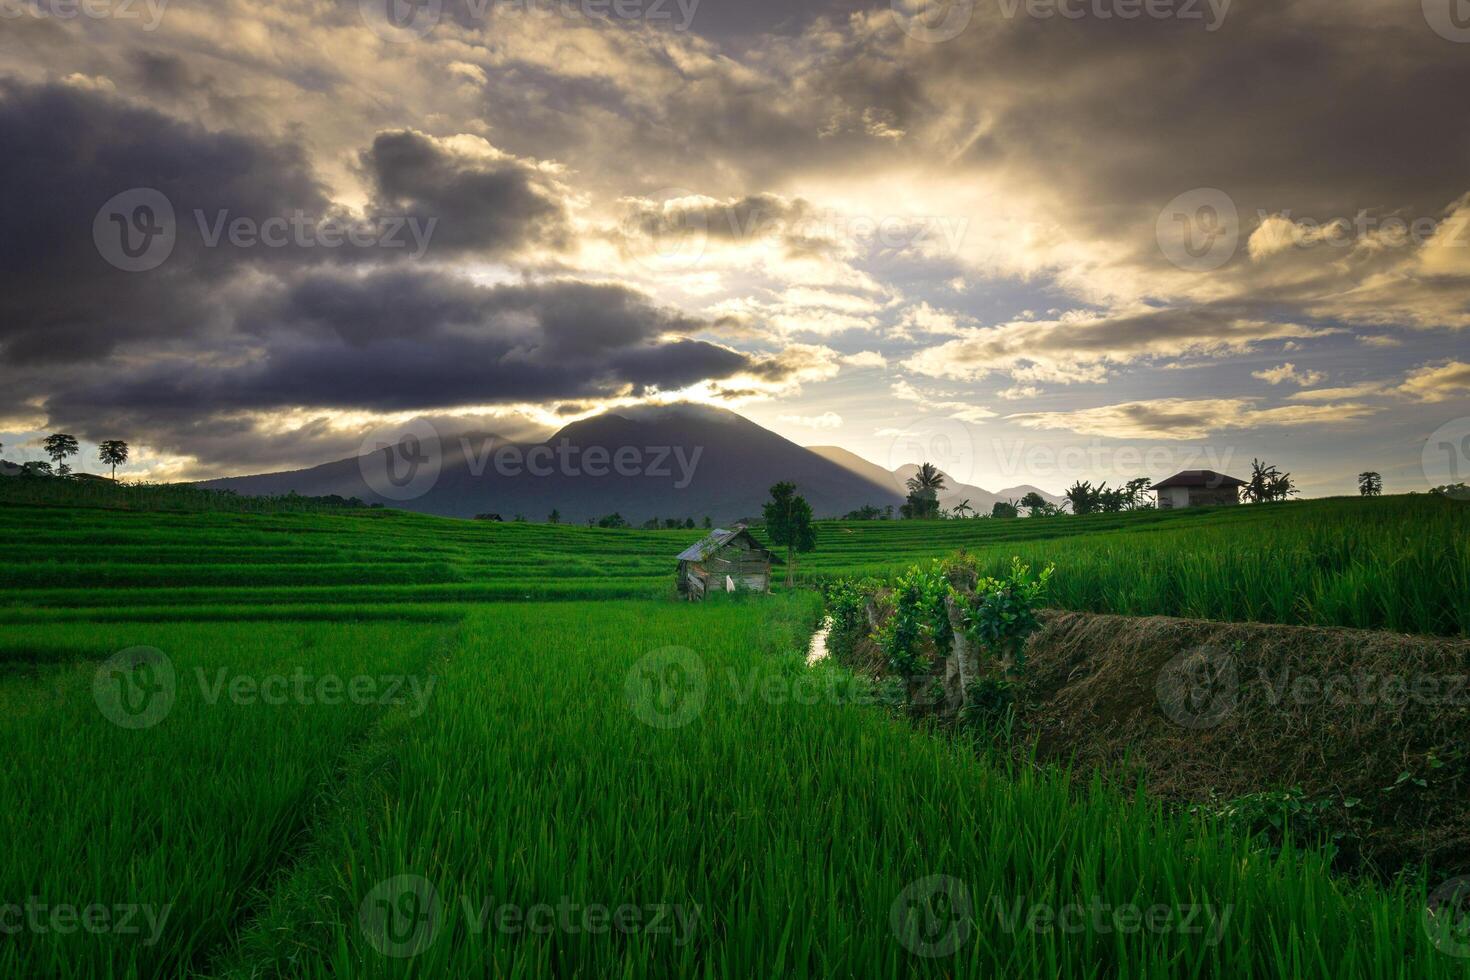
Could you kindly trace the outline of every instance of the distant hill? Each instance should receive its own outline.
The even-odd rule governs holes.
[[[989,514],[995,502],[1019,500],[1029,492],[1037,492],[1050,503],[1060,505],[1064,498],[1048,493],[1030,485],[1021,485],[992,492],[980,487],[956,482],[949,474],[944,474],[946,487],[938,496],[941,507],[951,509],[960,502],[968,500],[971,508],[982,514]],[[906,482],[918,469],[917,464],[904,464],[891,472],[845,449],[831,446],[815,446],[808,449],[870,482],[891,487],[901,498],[907,494]]]
[[[652,517],[710,518],[717,523],[759,516],[771,485],[782,480],[793,480],[819,517],[836,517],[865,505],[898,507],[903,498],[891,482],[859,474],[731,412],[703,406],[681,405],[624,410],[571,423],[543,442],[516,444],[482,436],[444,438],[440,474],[421,496],[401,501],[378,493],[363,474],[382,468],[383,460],[349,458],[298,471],[206,481],[202,486],[248,494],[338,495],[415,511],[459,518],[494,512],[509,520],[518,514],[540,522],[555,508],[563,521],[581,523],[616,511],[635,526]],[[525,466],[496,465],[496,451]],[[625,463],[622,474],[611,464],[622,450]],[[542,475],[527,473],[533,460]],[[637,466],[626,465],[637,455]]]
[[[901,497],[907,493],[902,480],[897,479],[894,473],[858,455],[840,447],[830,446],[814,446],[806,448],[813,452],[874,484],[890,488]]]
[[[992,492],[980,487],[957,482],[945,473],[945,489],[938,494],[941,508],[950,509],[967,499],[971,508],[978,513],[989,515],[995,502],[1018,501],[1030,492],[1037,492],[1050,503],[1060,505],[1064,498],[1046,492],[1032,485],[1021,485]],[[918,471],[917,464],[903,464],[892,473],[898,487],[905,487],[907,481]]]

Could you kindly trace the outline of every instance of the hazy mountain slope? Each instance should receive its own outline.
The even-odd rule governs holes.
[[[635,524],[652,517],[711,517],[716,523],[757,516],[773,483],[794,480],[819,517],[835,517],[866,504],[898,506],[902,498],[892,487],[879,484],[730,412],[699,406],[672,406],[611,413],[572,423],[543,443],[520,445],[476,439],[444,439],[441,473],[423,495],[407,500],[392,500],[373,491],[358,458],[342,460],[300,471],[216,480],[203,485],[248,494],[338,494],[416,511],[461,517],[490,512],[542,521],[555,508],[564,521],[580,522],[616,511]],[[621,458],[623,473],[613,464]]]
[[[1060,504],[1064,498],[1045,492],[1032,485],[1022,485],[993,492],[977,486],[959,483],[945,473],[945,489],[938,494],[941,507],[951,509],[961,501],[968,500],[971,508],[979,513],[989,514],[995,502],[1019,500],[1029,492],[1039,492],[1049,503]],[[914,464],[904,464],[894,471],[895,478],[901,487],[919,468]]]
[[[894,492],[901,495],[905,493],[902,481],[897,479],[894,473],[858,455],[840,447],[830,446],[809,446],[808,450],[838,465],[871,483],[892,488]]]

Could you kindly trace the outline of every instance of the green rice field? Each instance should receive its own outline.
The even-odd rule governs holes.
[[[95,509],[0,506],[0,533],[10,542],[0,576],[0,622],[14,619],[16,606],[43,609],[50,615],[165,607],[438,605],[482,602],[669,597],[674,555],[705,533],[459,521],[386,510],[270,514],[137,512]],[[1058,606],[1085,611],[1341,626],[1448,635],[1470,634],[1470,509],[1444,497],[1332,499],[1263,506],[1014,520],[823,522],[816,551],[797,560],[797,582],[806,585],[841,577],[892,576],[914,563],[965,548],[997,571],[1014,557],[1058,566],[1051,595]]]
[[[1412,875],[1390,882],[1340,876],[1314,851],[1281,850],[1088,779],[1019,763],[891,715],[867,682],[804,657],[821,605],[810,587],[694,605],[673,601],[673,555],[701,534],[462,522],[377,510],[318,513],[163,513],[0,505],[0,732],[9,762],[1,772],[0,977],[227,977],[1470,977],[1470,937],[1429,928],[1424,910],[1438,881]],[[996,565],[1015,556],[1057,564],[1053,602],[1066,608],[1356,626],[1462,636],[1470,623],[1470,510],[1446,500],[1399,498],[1041,520],[822,524],[818,549],[798,564],[798,584],[889,573],[962,547]]]

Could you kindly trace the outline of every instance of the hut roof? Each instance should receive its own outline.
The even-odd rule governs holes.
[[[1245,486],[1247,482],[1210,470],[1200,469],[1182,471],[1149,488],[1153,490],[1176,487],[1208,488],[1213,489]]]
[[[745,526],[738,526],[732,529],[715,529],[703,539],[686,549],[677,556],[678,561],[700,561],[729,543],[743,536],[747,539],[752,548],[763,551],[767,550],[746,530]]]

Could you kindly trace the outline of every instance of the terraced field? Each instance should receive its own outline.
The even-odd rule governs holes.
[[[54,618],[77,617],[77,609],[108,609],[111,616],[156,616],[167,607],[292,606],[297,617],[335,618],[350,606],[373,616],[386,605],[428,606],[471,602],[668,597],[672,594],[674,555],[702,535],[702,531],[643,531],[457,521],[382,510],[274,514],[168,513],[0,505],[0,532],[11,542],[0,578],[4,601],[0,621],[16,621],[14,607],[30,607]],[[798,558],[798,585],[844,577],[891,576],[916,562],[966,548],[997,572],[1016,555],[1035,564],[1055,563],[1054,602],[1081,611],[1359,627],[1445,635],[1470,634],[1470,511],[1455,501],[1427,496],[1309,501],[1283,505],[1046,519],[822,523],[817,551]]]
[[[250,515],[0,507],[7,550],[0,624],[1,797],[0,974],[7,977],[884,976],[1470,977],[1455,937],[1425,927],[1431,880],[1361,881],[1331,875],[1322,854],[1274,850],[1215,824],[1049,770],[1014,766],[983,749],[916,729],[878,706],[872,684],[802,658],[821,608],[813,590],[692,605],[672,601],[672,555],[699,534],[455,522],[382,511]],[[986,557],[1038,554],[1056,562],[1065,601],[1189,604],[1191,575],[1236,574],[1241,592],[1218,602],[1269,616],[1375,617],[1446,632],[1464,631],[1465,512],[1436,500],[1313,503],[1235,512],[931,525],[825,525],[800,580],[879,572],[963,546]],[[1358,595],[1373,576],[1410,598],[1407,611]],[[1316,582],[1307,602],[1266,603],[1267,587]],[[1156,583],[1123,591],[1122,581],[1154,568]],[[1258,584],[1251,570],[1280,566],[1280,576]]]

